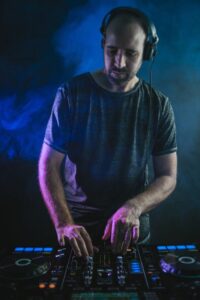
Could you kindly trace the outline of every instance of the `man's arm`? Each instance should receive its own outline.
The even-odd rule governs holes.
[[[135,210],[138,210],[138,214],[140,215],[144,213],[149,211],[158,205],[168,197],[172,193],[175,188],[176,184],[177,172],[177,155],[175,151],[174,153],[163,155],[153,157],[153,163],[155,175],[155,179],[154,180],[143,193],[139,194],[133,199],[127,201],[127,204],[134,207]]]
[[[104,233],[103,239],[111,238],[111,242],[116,252],[125,252],[129,245],[132,240],[137,241],[139,237],[139,219],[140,215],[144,213],[149,211],[157,206],[169,196],[175,188],[176,184],[177,170],[177,156],[175,152],[174,153],[163,155],[153,157],[153,163],[155,174],[155,178],[153,182],[149,185],[145,191],[139,194],[132,199],[128,200],[123,206],[118,209],[115,213],[109,220],[106,226]]]
[[[89,235],[83,226],[79,226],[75,224],[68,207],[66,201],[62,182],[61,177],[61,167],[65,154],[57,151],[45,144],[43,145],[39,161],[39,182],[44,201],[46,205],[56,230],[58,238],[58,240],[62,245],[64,242],[64,238],[67,238],[74,251],[76,255],[80,256],[82,255],[84,256],[93,255],[93,249],[91,240]]]

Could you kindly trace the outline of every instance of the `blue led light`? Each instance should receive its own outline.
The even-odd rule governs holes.
[[[141,266],[139,261],[137,260],[132,260],[130,263],[131,274],[132,273],[138,273],[136,274],[141,273]]]
[[[180,250],[185,250],[186,248],[186,246],[184,245],[177,245],[177,249]]]
[[[24,250],[26,252],[32,252],[33,251],[33,247],[25,247]]]
[[[176,250],[176,246],[172,245],[170,245],[166,247],[168,248],[166,249],[171,250]]]
[[[135,273],[141,273],[141,270],[132,270],[134,274]]]
[[[163,251],[167,250],[166,246],[157,246],[157,250],[159,251]]]
[[[186,245],[186,248],[190,250],[196,249],[196,246],[194,245]]]
[[[35,247],[34,250],[34,252],[42,252],[43,250],[43,248],[41,247]]]
[[[47,247],[43,248],[43,251],[46,252],[52,252],[53,250],[53,248],[51,247]]]
[[[159,278],[159,276],[155,275],[151,277],[152,281],[157,281]]]
[[[20,252],[24,251],[24,247],[17,247],[13,250],[16,252]]]

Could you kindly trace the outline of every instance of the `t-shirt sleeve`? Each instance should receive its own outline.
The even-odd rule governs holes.
[[[68,143],[69,143],[70,131],[69,109],[68,96],[65,88],[64,87],[60,87],[57,91],[52,109],[45,133],[44,142],[45,143],[53,148],[58,151],[63,153],[67,153]]]
[[[164,102],[158,123],[157,132],[155,139],[155,141],[152,154],[156,156],[156,155],[160,155],[167,154],[177,151],[176,132],[176,128],[174,114],[172,107],[168,98],[166,98]]]

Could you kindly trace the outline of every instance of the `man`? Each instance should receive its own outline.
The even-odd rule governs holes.
[[[47,128],[39,162],[39,181],[44,200],[54,224],[60,244],[64,244],[67,239],[77,256],[93,255],[95,242],[101,238],[110,241],[114,252],[124,254],[131,243],[147,241],[149,236],[149,223],[148,212],[162,202],[174,190],[176,183],[176,171],[177,167],[175,129],[173,113],[171,106],[167,97],[136,76],[145,57],[148,44],[149,26],[143,14],[136,10],[127,8],[117,8],[102,29],[103,36],[102,45],[104,53],[104,69],[79,75],[58,89],[50,119]],[[154,181],[146,187],[147,165],[152,155],[155,174]]]

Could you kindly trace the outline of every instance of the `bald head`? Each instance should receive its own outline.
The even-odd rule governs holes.
[[[140,31],[143,31],[146,37],[148,29],[146,27],[146,23],[138,16],[136,16],[130,13],[122,13],[112,17],[108,25],[107,26],[104,37],[106,37],[108,33],[114,32],[120,35],[124,34],[125,31],[134,31],[134,28]]]

